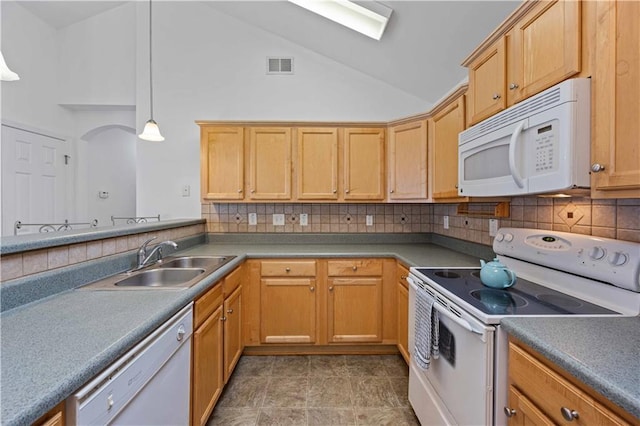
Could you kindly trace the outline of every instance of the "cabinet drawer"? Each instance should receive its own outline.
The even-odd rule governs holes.
[[[289,260],[283,260],[281,261],[261,261],[261,276],[291,276],[314,277],[316,276],[316,260],[295,261]]]
[[[241,271],[243,268],[239,267],[225,277],[223,285],[223,292],[225,296],[231,295],[240,284],[242,276]]]
[[[223,286],[218,282],[205,294],[195,301],[194,308],[194,329],[196,329],[220,306],[223,302]]]
[[[383,261],[380,259],[348,259],[344,260],[330,260],[328,263],[328,276],[381,276],[383,269]]]
[[[517,345],[510,343],[509,348],[509,376],[512,383],[519,390],[546,415],[559,425],[566,422],[562,414],[563,409],[577,412],[578,416],[572,423],[580,425],[623,425],[628,424],[587,394],[559,374],[543,364]]]

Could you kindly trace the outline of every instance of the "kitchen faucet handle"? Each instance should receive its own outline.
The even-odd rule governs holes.
[[[155,236],[153,237],[148,239],[141,245],[140,250],[145,251],[146,251],[146,248],[149,243],[154,240],[157,239],[157,236]]]

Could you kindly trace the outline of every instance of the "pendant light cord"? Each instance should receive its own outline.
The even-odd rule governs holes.
[[[149,0],[149,52],[150,86],[150,119],[153,120],[153,82],[152,59],[152,0]]]

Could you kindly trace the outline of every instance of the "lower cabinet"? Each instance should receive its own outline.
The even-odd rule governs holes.
[[[629,425],[638,420],[630,417],[628,421],[623,418],[631,415],[619,409],[619,413],[615,412],[610,403],[603,397],[591,390],[566,373],[562,373],[546,359],[523,345],[510,341],[509,346],[509,406],[504,408],[504,415],[508,416],[508,425],[547,425],[558,424],[595,425]]]
[[[408,315],[409,311],[408,300],[409,295],[407,278],[409,274],[409,270],[402,265],[398,264],[397,268],[396,279],[397,301],[397,345],[401,354],[407,363],[409,363],[408,332]]]
[[[242,353],[243,348],[241,320],[242,304],[241,268],[238,268],[195,301],[194,312],[194,322],[195,330],[193,334],[192,369],[191,411],[192,425],[205,425],[222,391]]]
[[[65,401],[59,404],[32,424],[34,426],[65,426]]]

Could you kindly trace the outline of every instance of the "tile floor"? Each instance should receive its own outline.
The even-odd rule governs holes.
[[[232,377],[219,400],[207,426],[220,425],[230,426],[269,425],[420,425],[407,399],[408,377],[408,367],[400,355],[370,355],[350,356],[338,355],[302,356],[242,356]]]

